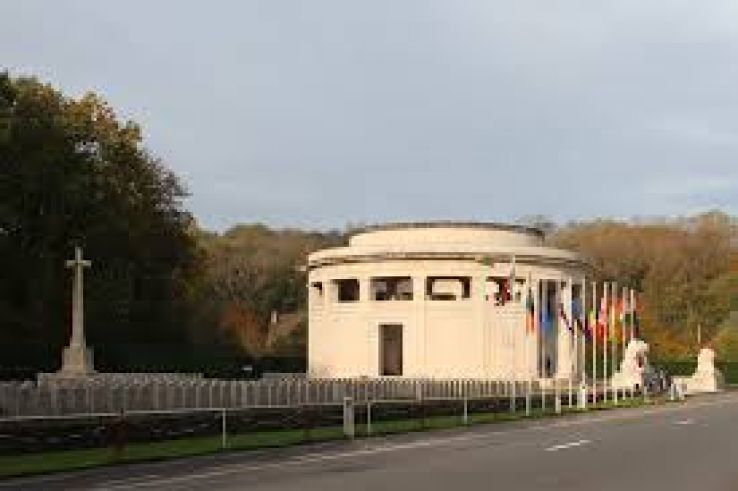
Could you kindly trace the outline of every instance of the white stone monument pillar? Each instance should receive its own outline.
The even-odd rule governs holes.
[[[91,266],[91,262],[83,259],[81,247],[75,247],[75,255],[74,259],[67,261],[66,266],[73,270],[72,315],[72,333],[69,346],[64,349],[63,354],[62,367],[59,374],[64,376],[81,377],[90,375],[94,373],[93,356],[92,350],[86,347],[84,332],[84,296],[83,273],[84,268]]]

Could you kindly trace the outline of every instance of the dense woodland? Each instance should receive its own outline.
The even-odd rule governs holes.
[[[298,370],[305,365],[305,255],[311,251],[344,242],[346,233],[272,229],[260,224],[239,225],[221,234],[201,229],[183,204],[187,194],[180,180],[144,146],[140,128],[133,122],[120,120],[105,101],[93,94],[73,99],[34,79],[15,79],[0,73],[0,359],[1,377],[57,369],[61,350],[69,336],[70,272],[63,267],[75,244],[82,245],[93,264],[86,277],[86,321],[88,341],[94,346],[98,368],[106,370],[185,370],[235,376],[246,363],[265,370]],[[738,319],[729,313],[738,310],[738,245],[735,219],[718,211],[688,218],[620,222],[599,220],[548,227],[550,243],[579,251],[591,261],[599,278],[637,287],[642,301],[642,331],[658,358],[682,358],[695,351],[697,325],[702,327],[703,340],[714,343],[722,359],[738,359]]]

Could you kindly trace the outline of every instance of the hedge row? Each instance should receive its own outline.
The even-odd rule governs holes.
[[[696,370],[696,361],[681,361],[668,360],[664,361],[652,361],[651,363],[654,367],[663,369],[672,375],[691,375]],[[733,384],[738,384],[738,362],[721,362],[719,360],[716,364],[717,368],[724,374],[726,383]]]

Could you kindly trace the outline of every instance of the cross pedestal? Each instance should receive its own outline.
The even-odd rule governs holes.
[[[93,355],[93,349],[82,346],[70,346],[64,347],[62,361],[62,366],[60,371],[60,375],[76,377],[83,377],[95,373]]]

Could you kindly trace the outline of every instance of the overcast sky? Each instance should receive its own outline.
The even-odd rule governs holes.
[[[15,74],[34,74],[75,96],[91,90],[101,93],[123,115],[143,124],[147,145],[183,178],[192,195],[187,204],[205,227],[222,229],[243,221],[312,228],[342,227],[346,224],[425,219],[512,220],[525,215],[544,214],[561,221],[575,218],[686,214],[716,208],[738,214],[738,4],[735,0],[497,1],[364,0],[246,1],[22,1],[0,2],[0,64]]]

